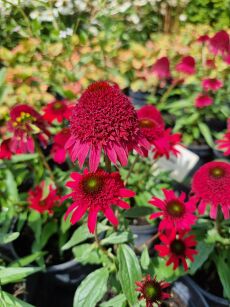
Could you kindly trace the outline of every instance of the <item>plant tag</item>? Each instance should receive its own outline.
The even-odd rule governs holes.
[[[177,156],[171,154],[169,160],[164,157],[160,158],[156,163],[157,167],[162,170],[170,172],[170,177],[178,182],[182,182],[184,179],[194,167],[197,163],[199,160],[199,156],[187,149],[180,145],[176,145],[175,147],[179,152]]]

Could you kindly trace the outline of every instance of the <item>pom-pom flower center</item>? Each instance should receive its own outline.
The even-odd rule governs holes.
[[[179,217],[183,216],[185,210],[184,205],[183,203],[177,200],[172,200],[167,203],[167,211],[171,216],[175,217]]]

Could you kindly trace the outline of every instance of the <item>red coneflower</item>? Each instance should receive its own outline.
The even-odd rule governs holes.
[[[185,74],[191,75],[195,74],[195,61],[193,57],[191,56],[186,56],[181,59],[181,60],[176,66],[176,71],[181,72]]]
[[[71,178],[75,181],[68,181],[66,185],[73,190],[71,193],[63,197],[63,200],[71,197],[74,202],[66,211],[65,218],[72,212],[72,216],[70,222],[74,224],[88,211],[88,227],[90,232],[94,233],[96,225],[98,212],[102,211],[109,221],[114,225],[118,225],[118,220],[111,207],[112,205],[127,209],[128,209],[130,205],[119,198],[125,197],[129,198],[135,195],[134,192],[125,188],[118,172],[108,173],[102,170],[98,170],[90,174],[86,168],[82,174],[75,172],[71,174]]]
[[[161,135],[162,135],[164,130],[165,124],[161,114],[159,110],[157,110],[154,106],[148,105],[141,108],[137,111],[137,114],[139,122],[139,126],[145,138],[151,143],[157,138]]]
[[[201,43],[207,43],[205,42],[209,41],[210,38],[209,37],[206,33],[205,35],[202,35],[198,37],[197,41]]]
[[[67,153],[65,149],[65,145],[68,140],[70,136],[70,132],[69,128],[64,128],[54,136],[54,142],[51,151],[51,155],[53,159],[56,163],[61,164],[65,162]]]
[[[208,90],[216,91],[222,87],[223,87],[223,83],[222,81],[215,78],[207,78],[202,81],[202,86],[205,91],[210,91]]]
[[[4,159],[9,160],[11,159],[12,153],[10,149],[10,139],[5,139],[7,140],[3,140],[0,146],[0,159]]]
[[[156,276],[152,279],[150,275],[148,274],[140,281],[136,281],[136,285],[139,287],[135,290],[141,293],[139,300],[143,300],[142,299],[146,300],[146,307],[153,307],[153,304],[157,304],[159,307],[163,301],[167,299],[170,298],[170,294],[162,291],[170,286],[170,284],[164,281],[157,281]]]
[[[206,164],[199,168],[197,172],[194,175],[192,182],[192,191],[194,194],[195,199],[199,202],[199,213],[202,214],[204,213],[207,205],[211,205],[210,216],[211,218],[216,219],[218,206],[220,206],[223,213],[225,219],[229,219],[230,215],[229,213],[230,209],[230,201],[229,197],[230,193],[230,163],[226,162],[214,161]]]
[[[189,270],[188,269],[188,266],[186,260],[186,258],[190,259],[193,263],[194,260],[193,255],[196,255],[198,252],[193,248],[196,246],[197,242],[195,240],[195,236],[193,235],[189,235],[188,237],[188,232],[186,231],[181,232],[177,234],[176,233],[174,228],[172,228],[170,232],[168,232],[165,234],[161,234],[159,237],[162,243],[163,244],[155,245],[155,250],[159,251],[158,252],[160,257],[163,257],[168,256],[168,259],[166,263],[167,266],[173,263],[173,268],[175,271],[182,262],[185,271]]]
[[[69,108],[71,108],[67,100],[63,99],[64,100],[55,100],[49,103],[43,108],[44,114],[43,116],[45,120],[46,120],[50,123],[51,123],[55,120],[56,120],[60,123],[65,119],[69,119],[70,115],[70,111]]]
[[[205,94],[200,93],[200,95],[199,93],[195,100],[195,106],[198,108],[203,108],[213,104],[213,98]]]
[[[60,198],[57,194],[57,190],[52,187],[52,185],[49,185],[49,191],[48,195],[44,195],[45,184],[44,180],[40,185],[37,185],[34,189],[29,191],[28,194],[28,199],[27,199],[30,208],[35,210],[39,212],[40,213],[47,211],[51,214],[53,213],[53,207],[61,205],[60,204]]]
[[[210,48],[211,52],[215,54],[215,55],[219,53],[223,55],[229,54],[230,50],[230,42],[229,35],[226,31],[222,30],[218,32],[209,40],[210,46]]]
[[[50,135],[47,129],[46,123],[44,121],[41,115],[29,105],[22,104],[16,106],[11,109],[10,114],[10,120],[8,121],[8,125],[9,131],[13,133],[12,137],[9,144],[10,150],[14,153],[25,153],[29,152],[30,153],[34,152],[34,140],[32,135],[36,135],[42,144],[43,143],[45,146],[48,136]]]
[[[152,68],[152,72],[157,75],[158,78],[161,79],[165,79],[170,77],[171,76],[170,71],[170,65],[169,61],[167,57],[163,57],[159,59],[155,62],[155,63]]]
[[[120,90],[118,85],[110,83],[106,81],[99,81],[90,85],[81,96],[78,103],[73,110],[72,116],[70,122],[70,126],[71,136],[66,145],[66,148],[69,149],[72,161],[78,160],[81,168],[87,156],[89,153],[89,165],[90,171],[96,171],[99,165],[101,152],[102,150],[115,165],[119,161],[122,165],[126,165],[129,151],[134,149],[143,155],[142,149],[149,149],[149,144],[146,139],[142,136],[139,126],[136,112],[130,101]]]
[[[162,211],[154,213],[149,217],[152,219],[162,216],[164,216],[159,225],[159,230],[161,231],[165,229],[170,229],[174,228],[178,231],[183,230],[190,229],[197,219],[194,213],[196,209],[196,202],[193,198],[186,202],[185,200],[186,194],[182,192],[180,196],[175,195],[174,191],[170,190],[163,189],[163,191],[165,198],[164,200],[154,197],[148,202]]]
[[[221,140],[216,141],[216,142],[218,145],[218,149],[223,150],[225,156],[229,156],[230,154],[230,131],[228,132],[226,132]]]
[[[168,160],[169,158],[171,153],[176,156],[180,153],[179,152],[176,148],[175,146],[179,144],[181,141],[181,134],[179,133],[171,133],[171,128],[167,128],[169,129],[164,130],[163,134],[161,135],[153,141],[154,149],[153,147],[154,157],[156,159],[159,157],[165,156]]]

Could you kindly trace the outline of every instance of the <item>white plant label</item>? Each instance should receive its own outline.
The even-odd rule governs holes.
[[[169,171],[170,173],[171,178],[177,181],[178,182],[182,182],[184,179],[194,167],[197,163],[199,160],[199,156],[195,154],[191,151],[180,145],[176,145],[175,147],[178,151],[179,152],[177,156],[171,154],[169,160],[164,157],[163,157],[157,160],[156,165],[158,168],[164,171]]]

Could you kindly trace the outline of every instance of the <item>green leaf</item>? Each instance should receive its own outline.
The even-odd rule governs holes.
[[[200,131],[208,145],[213,148],[214,147],[214,143],[211,132],[209,128],[205,123],[199,122],[198,124]]]
[[[13,156],[11,160],[14,163],[23,162],[36,159],[37,157],[38,159],[38,153],[35,153],[31,154],[22,154]]]
[[[173,265],[166,266],[166,260],[163,258],[156,257],[152,259],[151,260],[150,264],[148,268],[148,273],[151,275],[156,275],[159,281],[160,280],[167,280],[168,282],[172,282],[180,277],[180,276],[184,275],[184,271],[182,267],[180,267],[175,270],[173,270]]]
[[[3,307],[34,307],[34,306],[23,301],[18,299],[12,295],[4,291],[1,291],[0,289],[0,306]]]
[[[126,302],[126,298],[124,294],[119,294],[108,301],[106,302],[102,302],[104,303],[100,304],[100,307],[123,307],[125,302]]]
[[[45,254],[42,252],[36,252],[28,256],[21,258],[16,261],[12,262],[10,265],[10,267],[22,267],[28,265],[38,259],[43,255]]]
[[[227,250],[219,255],[215,255],[214,260],[216,264],[218,273],[224,290],[224,296],[229,299],[230,299],[230,285],[229,281],[230,271],[230,266],[229,253]]]
[[[77,261],[83,264],[89,263],[92,264],[100,264],[101,262],[100,256],[98,250],[96,250],[94,245],[92,244],[85,243],[77,246],[73,248],[73,253],[76,258]]]
[[[6,169],[6,184],[8,192],[8,194],[11,200],[16,202],[17,201],[19,200],[18,190],[17,189],[17,185],[14,177],[12,172],[8,169]]]
[[[120,244],[128,241],[132,239],[132,233],[128,232],[123,232],[121,233],[113,233],[108,237],[100,241],[101,245],[116,244]]]
[[[140,261],[141,265],[144,270],[147,270],[150,263],[150,259],[148,251],[148,246],[147,248],[146,244],[142,252]]]
[[[208,258],[209,256],[212,252],[214,248],[214,245],[208,244],[207,244],[204,242],[198,242],[198,243],[196,247],[196,251],[197,249],[198,253],[194,258],[194,263],[193,261],[190,267],[190,274],[194,274],[205,262]]]
[[[46,244],[52,235],[56,232],[57,232],[58,227],[57,226],[57,222],[53,221],[49,221],[44,227],[42,231],[41,239],[40,243],[40,247],[43,248]]]
[[[125,210],[124,216],[126,217],[133,218],[137,217],[150,215],[152,212],[153,214],[153,212],[152,208],[144,206],[139,206],[134,207],[126,211]]]
[[[6,244],[11,242],[18,238],[20,234],[19,232],[14,232],[12,233],[6,234],[0,233],[0,244]]]
[[[77,229],[73,234],[69,241],[62,247],[62,250],[66,250],[88,239],[94,237],[94,235],[89,232],[87,225],[84,224],[78,228]],[[100,224],[97,225],[98,234],[109,229],[109,227],[100,223]]]
[[[1,267],[0,270],[0,284],[4,285],[5,284],[15,282],[17,282],[32,274],[37,272],[41,270],[40,268],[30,267],[19,268],[15,268],[7,267],[8,268]]]
[[[95,307],[98,302],[102,299],[107,290],[107,282],[109,275],[109,271],[105,268],[101,268],[97,270],[96,270],[87,276],[81,283],[75,292],[74,301],[73,307]]]
[[[118,277],[120,281],[123,292],[131,306],[133,306],[138,302],[137,297],[137,293],[135,290],[136,287],[135,282],[141,279],[141,269],[137,258],[134,252],[129,246],[124,244],[125,245],[120,245],[118,249],[118,260],[119,266]]]

